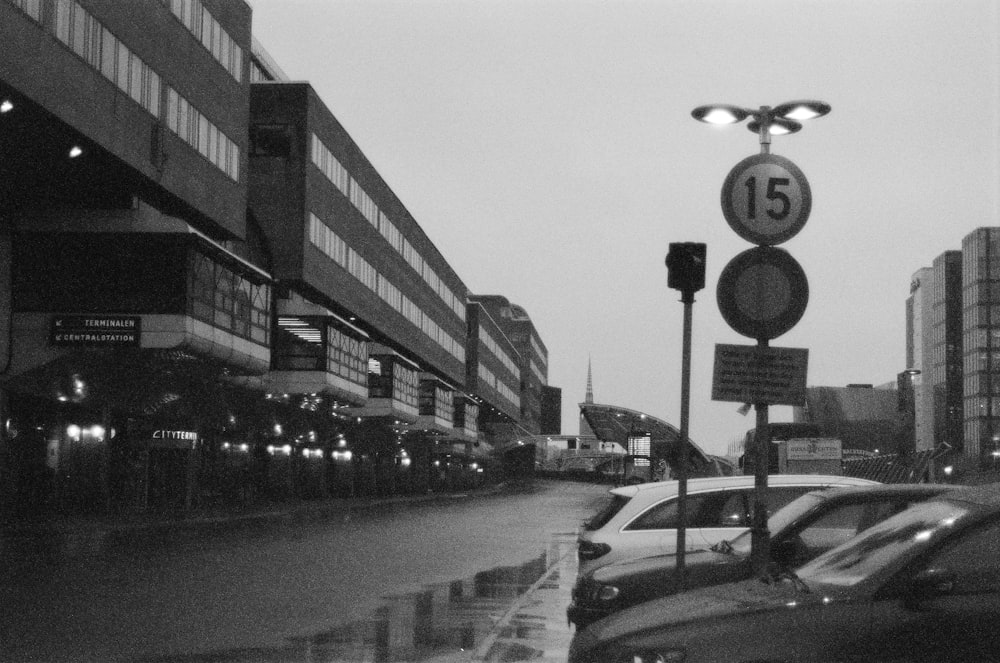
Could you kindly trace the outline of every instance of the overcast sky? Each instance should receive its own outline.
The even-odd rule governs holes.
[[[977,227],[998,225],[998,3],[994,0],[665,1],[253,0],[255,35],[292,80],[308,80],[473,293],[503,295],[527,309],[549,351],[549,384],[563,389],[563,434],[578,433],[578,403],[584,400],[588,361],[592,361],[595,401],[643,410],[679,426],[683,305],[667,285],[664,258],[671,242],[705,242],[708,247],[707,283],[694,307],[690,436],[709,453],[724,453],[729,442],[754,426],[754,415],[740,416],[737,403],[710,401],[715,343],[754,344],[729,328],[717,310],[715,287],[725,263],[750,246],[727,225],[720,209],[720,190],[727,173],[740,159],[760,152],[757,138],[742,125],[721,128],[695,122],[689,111],[706,103],[729,103],[754,108],[799,99],[822,99],[833,106],[832,114],[806,123],[801,133],[774,138],[771,152],[790,158],[807,176],[813,195],[812,213],[803,230],[782,246],[805,268],[811,295],[801,322],[771,345],[809,349],[809,386],[891,382],[905,366],[905,306],[912,275]],[[790,407],[773,407],[771,421],[790,420]]]

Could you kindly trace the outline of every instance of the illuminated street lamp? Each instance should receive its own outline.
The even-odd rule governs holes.
[[[801,100],[781,104],[775,107],[763,106],[756,110],[723,104],[713,104],[696,107],[691,113],[694,118],[702,122],[719,125],[735,124],[752,117],[746,128],[759,135],[762,155],[769,152],[770,139],[771,135],[783,135],[798,132],[802,127],[802,121],[824,116],[830,112],[831,106],[825,102],[814,100]]]
[[[735,124],[750,118],[748,129],[759,136],[761,154],[744,159],[731,170],[723,185],[721,200],[725,219],[741,237],[758,245],[731,261],[722,272],[732,274],[732,278],[721,278],[716,295],[724,318],[736,332],[758,339],[757,350],[747,356],[763,367],[768,355],[768,341],[782,334],[799,320],[808,297],[808,286],[801,268],[789,255],[772,247],[795,235],[807,220],[811,206],[811,190],[805,177],[791,161],[770,153],[771,136],[794,133],[802,128],[802,121],[823,116],[832,111],[829,103],[813,100],[801,100],[753,109],[725,104],[702,105],[692,110],[691,114],[696,120],[711,124]],[[768,408],[770,403],[779,404],[790,397],[762,393],[754,404],[756,411],[754,469],[753,520],[751,530],[751,564],[756,574],[767,572],[770,557],[767,524],[767,483],[770,442],[768,427]],[[756,386],[747,372],[737,377],[744,380],[741,388],[751,392]],[[779,256],[784,268],[764,256]],[[779,299],[785,300],[783,306],[771,307]],[[804,379],[805,363],[797,371]],[[680,558],[678,575],[683,578]],[[766,319],[767,325],[757,325]],[[719,400],[730,400],[720,395]]]

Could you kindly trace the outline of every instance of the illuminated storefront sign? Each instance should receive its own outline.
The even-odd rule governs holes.
[[[50,333],[50,343],[55,346],[139,346],[141,336],[141,316],[105,316],[95,315],[93,316],[57,316],[53,318]]]
[[[199,438],[198,433],[193,431],[173,430],[155,430],[148,433],[152,439],[151,448],[168,449],[193,449],[197,446]]]

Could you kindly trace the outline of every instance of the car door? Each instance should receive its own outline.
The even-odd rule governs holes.
[[[933,663],[967,663],[971,661],[995,661],[1000,659],[1000,557],[1000,522],[994,521],[974,528],[933,551],[896,577],[866,605],[855,607],[855,627],[826,650],[837,654],[833,660]]]

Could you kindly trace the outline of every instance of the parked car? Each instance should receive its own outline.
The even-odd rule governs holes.
[[[579,574],[586,573],[600,566],[622,560],[673,552],[676,547],[678,481],[666,481],[625,486],[610,490],[607,505],[585,524],[578,535]],[[704,549],[724,539],[731,539],[744,532],[750,525],[754,475],[742,475],[693,479],[688,481],[686,550]],[[878,482],[849,477],[825,475],[775,475],[768,478],[768,512],[772,513],[797,497],[818,488],[834,485],[870,485]]]
[[[629,661],[740,662],[893,661],[940,663],[998,660],[1000,649],[1000,554],[1000,483],[950,491],[904,510],[769,584],[756,579],[700,589],[630,607],[577,632],[570,646],[569,663],[615,663]]]
[[[795,568],[824,552],[846,541],[872,525],[918,502],[938,495],[954,487],[943,484],[879,484],[868,486],[839,486],[808,493],[794,500],[770,517],[768,527],[771,537],[771,559],[776,570]],[[579,628],[628,607],[680,591],[676,575],[676,553],[623,561],[603,566],[578,576],[567,612],[569,620]],[[713,545],[710,550],[692,551],[686,555],[684,590],[747,579],[753,576],[751,560],[751,534],[748,530],[731,541],[725,540]]]

